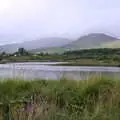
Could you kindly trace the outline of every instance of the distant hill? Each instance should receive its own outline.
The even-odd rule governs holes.
[[[71,43],[64,46],[65,48],[76,49],[81,49],[92,48],[97,46],[101,46],[103,43],[112,42],[115,40],[119,39],[102,33],[92,33],[87,35],[86,35],[79,38],[78,40],[74,41]]]
[[[39,52],[56,53],[63,53],[65,51],[71,50],[75,50],[91,48],[114,48],[118,47],[119,49],[120,45],[120,40],[118,38],[108,35],[107,35],[103,33],[93,33],[89,34],[82,36],[76,40],[73,41],[65,38],[54,37],[52,38],[43,38],[39,40],[37,40],[29,41],[17,44],[12,44],[4,45],[0,46],[0,50],[7,52],[13,52],[17,51],[18,48],[23,47],[28,50],[32,52]]]
[[[54,37],[52,38],[43,38],[39,40],[28,41],[26,42],[15,44],[13,44],[1,45],[0,48],[1,51],[4,51],[9,53],[17,51],[18,48],[23,47],[28,50],[30,50],[35,49],[33,50],[37,49],[35,50],[42,49],[50,47],[58,47],[62,46],[71,42],[71,40],[64,38],[60,38]]]
[[[120,40],[118,40],[118,38],[108,35],[107,35],[103,33],[90,33],[92,34],[85,35],[81,37],[76,40],[71,42],[71,43],[64,45],[61,47],[51,47],[43,49],[38,49],[33,51],[35,52],[39,52],[37,51],[41,52],[56,53],[54,52],[61,53],[65,51],[72,50],[86,49],[89,48],[105,48],[103,47],[107,48],[110,47],[110,46],[114,48],[114,47],[119,46],[120,48],[120,43],[119,45]]]

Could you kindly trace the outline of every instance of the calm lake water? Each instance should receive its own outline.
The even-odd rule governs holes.
[[[0,64],[0,78],[4,79],[5,78],[14,78],[12,79],[21,78],[26,80],[28,79],[32,79],[30,80],[37,79],[52,79],[56,80],[65,77],[63,78],[78,80],[86,80],[92,76],[107,76],[115,78],[120,78],[120,68],[118,67],[86,67],[62,66],[51,66],[54,64],[58,64],[61,62],[28,62],[26,63],[18,63],[4,64]]]

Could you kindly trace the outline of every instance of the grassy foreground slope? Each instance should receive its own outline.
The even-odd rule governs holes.
[[[7,101],[14,100],[18,100],[25,97],[30,98],[31,95],[36,95],[36,98],[40,96],[41,99],[39,99],[35,102],[40,111],[36,112],[37,116],[37,118],[32,120],[41,120],[39,119],[46,120],[120,120],[120,81],[118,80],[114,80],[106,78],[93,78],[95,77],[91,78],[92,79],[81,81],[64,80],[54,81],[42,81],[38,80],[34,81],[8,81],[0,82],[0,101],[4,102]],[[33,119],[35,115],[36,114],[30,112],[30,115],[33,115]],[[25,120],[27,119],[23,119],[21,120]]]

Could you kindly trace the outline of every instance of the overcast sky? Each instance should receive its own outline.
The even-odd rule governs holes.
[[[104,32],[111,33],[117,36],[120,36],[120,13],[119,15],[120,7],[120,0],[0,0],[0,44],[30,40],[43,37],[54,37],[58,36],[72,38],[72,39],[76,38],[85,33],[92,32]]]

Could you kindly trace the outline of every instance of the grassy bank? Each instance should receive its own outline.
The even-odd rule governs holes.
[[[89,59],[82,59],[78,60],[73,60],[75,61],[72,60],[65,63],[55,65],[58,66],[99,66],[112,67],[119,67],[120,65],[118,62],[106,61],[101,61]]]
[[[37,105],[37,112],[33,113],[30,112],[30,115],[33,115],[33,120],[64,120],[120,120],[120,81],[118,80],[111,80],[107,78],[99,78],[95,77],[97,78],[91,78],[90,80],[78,81],[65,80],[53,81],[42,81],[38,80],[34,81],[17,81],[19,80],[13,81],[9,80],[0,82],[0,100],[2,103],[9,102],[13,100],[17,100],[16,101],[21,99],[25,100],[26,99],[30,100],[31,96],[34,95],[35,102]],[[12,108],[15,119],[17,117],[17,113]],[[17,109],[23,107],[25,107],[21,103],[21,107],[17,107]],[[21,118],[20,120],[27,120],[22,118]],[[16,105],[14,105],[14,108],[16,108]],[[19,115],[21,114],[20,112]]]
[[[120,67],[120,64],[111,64],[105,63],[101,63],[95,64],[97,63],[90,63],[92,64],[88,63],[81,63],[77,62],[79,63],[75,62],[69,62],[67,63],[63,64],[65,63],[61,64],[57,64],[53,66],[95,66],[108,67]]]

